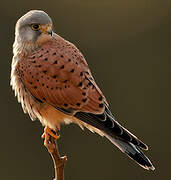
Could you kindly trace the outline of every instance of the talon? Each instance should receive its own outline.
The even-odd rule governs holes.
[[[53,134],[56,133],[53,129],[52,131],[47,125],[44,129],[44,132],[42,136],[41,137],[45,139],[44,142],[44,144],[47,148],[50,153],[52,153],[54,151],[55,147],[55,145],[51,142],[51,138],[53,138],[57,140],[57,138],[58,140],[60,136],[58,135]]]
[[[49,136],[50,136],[56,139],[56,140],[59,139],[60,135],[55,135],[52,131],[47,125],[44,130],[44,132],[42,136],[40,136],[44,139],[45,138],[46,140],[46,136]],[[50,138],[50,137],[47,139],[49,140]]]

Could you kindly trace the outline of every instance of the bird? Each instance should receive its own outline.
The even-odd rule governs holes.
[[[105,137],[143,168],[147,170],[154,170],[155,168],[142,150],[148,150],[148,146],[125,128],[118,122],[115,119],[109,108],[109,105],[105,97],[95,81],[95,80],[83,55],[74,44],[66,40],[54,32],[52,20],[48,14],[41,10],[30,10],[20,18],[18,20],[15,27],[15,40],[13,46],[13,56],[11,66],[11,72],[10,83],[24,112],[28,114],[32,120],[38,119],[44,127],[44,133],[42,137],[45,138],[45,143],[49,142],[50,136],[58,140],[59,136],[56,132],[60,131],[60,125],[74,123],[78,125],[83,129],[86,128],[93,132]]]

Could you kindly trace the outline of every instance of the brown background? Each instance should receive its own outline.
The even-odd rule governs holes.
[[[68,155],[68,161],[65,172],[65,180],[85,180],[124,179],[153,180],[170,179],[170,150],[171,146],[170,139],[171,114],[170,110],[171,104],[171,86],[169,81],[171,73],[170,61],[171,55],[171,2],[164,0],[59,0],[33,0],[10,0],[1,0],[0,7],[0,53],[1,51],[0,70],[0,102],[1,121],[0,134],[0,179],[5,180],[50,180],[53,176],[53,171],[51,159],[44,146],[40,137],[43,129],[38,121],[33,122],[29,119],[28,115],[24,115],[20,106],[14,97],[14,94],[9,86],[10,66],[12,55],[12,46],[14,39],[14,29],[15,23],[18,18],[29,10],[34,9],[41,9],[49,13],[54,22],[56,32],[72,42],[82,51],[86,58],[98,84],[101,88],[109,102],[112,110],[119,121],[149,145],[149,150],[147,154],[151,159],[156,167],[156,171],[152,172],[145,171],[121,153],[110,143],[105,139],[93,134],[86,130],[82,131],[75,125],[62,127],[59,143],[61,153]]]

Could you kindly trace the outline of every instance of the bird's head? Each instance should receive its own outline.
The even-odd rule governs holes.
[[[22,45],[27,47],[29,44],[33,46],[35,45],[35,46],[40,44],[49,39],[52,38],[53,33],[52,28],[52,21],[48,14],[43,11],[37,10],[32,10],[30,11],[24,15],[17,21],[15,31],[15,37],[16,35],[15,43],[18,43],[18,45],[22,46]]]

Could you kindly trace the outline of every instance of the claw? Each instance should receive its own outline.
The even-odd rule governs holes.
[[[47,125],[44,130],[44,132],[42,136],[41,136],[43,139],[46,138],[47,134],[48,135],[56,139],[56,140],[59,139],[60,135],[55,135],[52,131]]]
[[[44,129],[44,132],[42,136],[41,137],[46,140],[44,140],[44,144],[48,149],[48,151],[52,153],[54,151],[55,147],[56,146],[52,143],[51,142],[51,137],[57,140],[58,138],[59,140],[60,135],[55,135],[52,131],[47,125]]]

